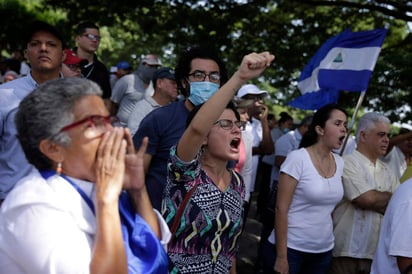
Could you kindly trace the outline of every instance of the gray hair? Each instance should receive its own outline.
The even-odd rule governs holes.
[[[390,121],[387,117],[382,114],[374,112],[370,112],[363,115],[359,120],[357,126],[356,137],[356,141],[359,142],[360,138],[360,134],[363,130],[363,132],[367,132],[376,127],[376,124],[381,122],[390,125]]]
[[[15,116],[15,120],[18,138],[28,161],[33,165],[40,170],[49,169],[52,167],[52,162],[40,151],[39,147],[41,140],[50,140],[58,144],[65,146],[69,146],[71,142],[69,135],[65,132],[60,133],[61,129],[74,121],[73,108],[77,102],[85,96],[92,95],[102,96],[102,89],[95,83],[84,78],[72,77],[63,79],[51,80],[39,86],[31,93],[22,100]]]

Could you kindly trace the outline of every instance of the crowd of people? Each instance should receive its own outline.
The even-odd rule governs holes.
[[[212,49],[196,45],[181,52],[174,67],[163,67],[159,57],[150,53],[142,57],[136,70],[126,61],[121,61],[110,71],[96,56],[101,40],[99,27],[91,22],[80,23],[74,30],[75,45],[69,47],[56,27],[38,20],[26,31],[24,50],[15,53],[13,61],[3,62],[0,92],[0,272],[9,273],[237,273],[237,256],[252,197],[257,192],[257,213],[262,226],[255,265],[256,273],[317,274],[409,273],[412,267],[412,244],[406,232],[412,228],[409,216],[412,208],[412,131],[402,128],[397,136],[390,136],[390,120],[381,113],[367,112],[357,122],[354,145],[340,153],[351,133],[347,130],[348,115],[345,109],[335,104],[329,104],[306,116],[298,123],[287,111],[274,115],[265,101],[269,94],[250,81],[258,78],[275,59],[274,55],[266,51],[244,55],[236,71],[230,77],[219,54]]]

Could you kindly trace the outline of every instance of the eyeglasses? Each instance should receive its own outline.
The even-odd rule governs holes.
[[[213,124],[217,124],[222,128],[226,130],[231,130],[235,124],[241,130],[244,125],[245,124],[241,121],[234,121],[227,119],[222,119],[217,121]]]
[[[197,70],[192,73],[188,74],[188,75],[193,77],[194,80],[200,82],[205,81],[207,75],[208,79],[209,77],[210,82],[217,83],[221,82],[220,81],[221,75],[217,72],[212,72],[208,74],[203,71],[199,71]]]
[[[101,36],[92,34],[88,33],[90,34],[85,34],[81,35],[84,36],[91,40],[101,41],[99,40],[101,40]]]
[[[116,127],[120,126],[120,122],[118,118],[119,117],[113,116],[92,115],[83,119],[68,125],[64,126],[60,131],[60,132],[64,132],[69,130],[82,124],[88,122],[92,128],[97,129],[103,130],[104,133],[107,129],[107,125],[113,125],[111,126]]]
[[[257,101],[264,100],[262,99],[266,98],[266,94],[255,95],[251,95],[249,94],[244,96],[241,98],[248,100],[252,100]]]

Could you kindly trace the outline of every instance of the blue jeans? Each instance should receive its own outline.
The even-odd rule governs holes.
[[[288,248],[287,252],[289,267],[289,274],[322,274],[327,273],[332,259],[332,250],[326,252],[320,253],[312,253],[304,252]],[[263,268],[264,274],[274,274],[273,268],[276,258],[276,246],[267,241],[265,244],[264,249],[262,253],[263,257]]]

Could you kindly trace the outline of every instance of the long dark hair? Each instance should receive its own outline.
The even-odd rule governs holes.
[[[300,143],[299,147],[302,148],[308,147],[318,142],[318,136],[316,130],[316,126],[321,126],[319,127],[324,128],[326,123],[330,118],[331,114],[333,110],[338,110],[344,113],[347,118],[348,115],[345,109],[336,104],[329,104],[317,110],[313,117],[312,123],[311,124],[308,130],[304,135]]]

